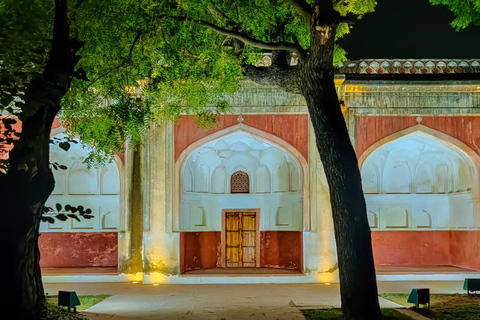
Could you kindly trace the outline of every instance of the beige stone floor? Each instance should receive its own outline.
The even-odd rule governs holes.
[[[89,319],[102,320],[149,320],[198,319],[239,320],[276,319],[283,320],[304,319],[299,308],[340,307],[339,285],[335,283],[329,286],[322,284],[257,284],[213,285],[161,285],[157,286],[128,283],[71,283],[67,284],[45,284],[46,292],[53,295],[60,290],[73,290],[81,295],[104,294],[111,294],[111,297],[84,312]],[[462,292],[462,283],[454,281],[442,282],[435,281],[417,282],[402,281],[400,282],[379,282],[379,292],[401,292],[408,293],[414,287],[429,287],[433,293],[443,293]],[[398,307],[398,306],[380,297],[381,307]]]
[[[463,274],[471,273],[473,274],[477,274],[480,272],[475,270],[454,266],[444,265],[446,266],[440,266],[437,265],[433,266],[376,266],[376,271],[377,275],[388,275],[411,274],[454,274],[458,273]]]
[[[420,274],[452,274],[459,273],[463,274],[474,273],[479,273],[479,271],[453,266],[376,266],[376,271],[378,275]],[[184,273],[183,276],[210,275],[222,275],[222,276],[230,274],[239,275],[253,275],[303,275],[299,270],[292,270],[265,268],[218,268],[216,269],[205,269],[189,271]],[[117,267],[106,267],[104,268],[42,268],[42,275],[46,276],[88,275],[118,275]]]

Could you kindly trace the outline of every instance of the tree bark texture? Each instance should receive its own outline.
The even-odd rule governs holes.
[[[301,64],[300,89],[306,100],[316,138],[317,146],[325,171],[327,181],[329,186],[339,267],[342,311],[347,319],[364,320],[373,320],[382,318],[379,305],[374,262],[371,241],[371,233],[367,218],[366,206],[356,154],[349,138],[347,127],[342,113],[334,82],[333,58],[335,34],[338,23],[338,13],[334,11],[330,1],[326,0],[317,1],[312,17],[311,36],[311,49],[310,54]]]
[[[70,40],[66,0],[55,0],[55,12],[52,42],[52,46],[46,67],[42,75],[36,78],[28,85],[24,96],[25,110],[31,110],[31,115],[23,118],[21,135],[9,155],[9,171],[0,175],[0,194],[2,206],[2,221],[0,233],[0,243],[2,250],[2,260],[1,267],[3,277],[2,288],[5,293],[1,300],[2,315],[9,319],[23,319],[27,320],[40,319],[44,312],[45,298],[41,276],[40,263],[40,254],[38,246],[39,228],[44,205],[54,188],[54,180],[49,161],[49,143],[52,124],[60,108],[60,102],[68,90],[79,58],[76,53],[81,45]]]

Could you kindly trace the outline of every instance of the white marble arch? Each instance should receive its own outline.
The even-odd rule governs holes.
[[[282,230],[302,230],[304,224],[303,220],[310,219],[308,195],[308,167],[305,159],[298,150],[280,138],[243,124],[238,124],[212,134],[192,144],[181,153],[175,164],[175,177],[173,219],[173,231],[179,231],[187,229],[180,217],[182,211],[188,210],[195,211],[193,207],[202,207],[208,212],[213,211],[221,213],[221,204],[215,205],[217,197],[233,196],[235,200],[228,209],[258,204],[258,200],[266,205],[263,210],[261,225],[263,229]],[[251,196],[255,198],[251,203],[234,202],[240,198],[230,194],[230,175],[239,170],[246,172],[250,178],[250,188]],[[195,183],[195,171],[200,164],[208,168],[210,177],[206,180],[210,183],[207,193],[200,197],[195,196],[196,192],[189,192],[189,186]],[[301,217],[288,226],[276,223],[278,219],[274,215],[278,212],[277,208],[273,208],[278,202],[283,207],[293,206],[291,211]],[[209,231],[221,228],[221,219],[217,219],[219,223],[207,225],[202,228],[192,228],[196,231],[204,230]],[[275,181],[275,175],[279,170],[282,176],[288,177],[287,181],[279,183]],[[194,205],[191,209],[185,209],[185,194],[191,198],[186,205]],[[267,148],[269,155],[276,153],[281,156],[265,156]],[[271,218],[267,212],[275,212]],[[272,208],[268,208],[270,203],[275,203]],[[185,171],[189,179],[185,180]],[[225,181],[224,185],[219,185],[221,181]],[[222,173],[217,173],[221,167]]]
[[[372,229],[416,229],[420,230],[443,229],[474,229],[480,227],[478,185],[480,157],[471,149],[463,143],[452,137],[419,124],[382,139],[366,150],[359,159],[364,190]]]
[[[77,206],[81,205],[92,210],[94,218],[80,222],[70,219],[64,222],[56,220],[54,224],[42,223],[40,232],[107,232],[123,230],[125,226],[124,219],[124,185],[122,177],[124,168],[123,163],[116,154],[114,161],[100,168],[88,168],[83,162],[88,155],[89,151],[85,145],[72,143],[69,151],[64,151],[57,145],[52,145],[50,149],[51,162],[67,166],[67,170],[53,170],[56,183],[56,187],[47,201],[46,205],[55,208],[56,202],[64,205],[68,204]],[[66,136],[62,126],[52,130],[52,137],[62,138]]]

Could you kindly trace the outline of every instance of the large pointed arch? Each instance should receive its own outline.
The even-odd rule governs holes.
[[[295,159],[300,166],[302,177],[303,186],[301,189],[303,204],[303,212],[304,228],[309,231],[310,225],[309,194],[308,190],[309,182],[309,178],[308,165],[307,161],[301,153],[293,146],[284,140],[276,136],[258,129],[239,123],[239,124],[229,127],[211,134],[191,144],[182,151],[175,163],[175,171],[173,199],[173,218],[172,231],[176,232],[180,230],[180,208],[182,185],[181,173],[184,165],[190,155],[200,148],[213,141],[237,132],[245,132],[278,148],[283,150]]]
[[[451,170],[458,164],[451,161],[451,158],[446,158],[445,163],[440,166],[440,162],[436,165],[434,159],[430,159],[427,163],[434,164],[433,171],[429,173],[428,177],[432,182],[432,190],[421,189],[417,190],[418,185],[412,179],[411,189],[407,194],[415,194],[419,195],[430,194],[455,194],[459,190],[462,192],[468,192],[470,198],[462,200],[472,204],[473,224],[447,226],[450,227],[469,228],[478,226],[478,218],[480,214],[479,193],[480,191],[478,183],[480,177],[479,174],[480,156],[466,144],[451,136],[428,127],[418,124],[390,135],[378,141],[367,149],[359,158],[359,165],[361,172],[372,164],[370,160],[385,164],[381,162],[382,152],[389,150],[396,150],[394,144],[414,140],[434,148],[441,148],[452,154],[457,154],[458,159],[464,163],[463,170],[458,169],[458,174],[464,177],[469,176],[474,178],[468,184],[471,189],[457,189],[460,182],[459,177],[450,179],[449,186],[439,187],[435,181],[440,175],[444,181],[447,176],[451,175]],[[424,162],[415,162],[416,169],[411,178],[418,178],[420,166],[426,161],[426,158]],[[402,149],[397,149],[396,154],[400,154],[403,159],[409,159],[409,153],[399,153]],[[385,201],[378,198],[371,198],[375,203],[379,201]],[[384,188],[378,194],[389,194]],[[395,192],[391,195],[401,194],[404,192]],[[364,178],[368,180],[368,173]],[[411,153],[413,157],[416,153]],[[382,179],[385,179],[382,173]],[[386,146],[387,150],[383,150]]]
[[[366,149],[358,159],[359,167],[361,171],[366,159],[375,151],[385,145],[392,143],[397,140],[410,134],[417,132],[421,132],[434,138],[449,148],[467,156],[473,163],[475,172],[474,177],[480,178],[478,169],[480,165],[480,156],[466,144],[459,140],[451,136],[444,133],[420,124],[418,124],[397,132],[381,139]],[[478,186],[473,192],[476,198],[478,196]]]

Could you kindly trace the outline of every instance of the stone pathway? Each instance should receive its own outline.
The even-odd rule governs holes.
[[[52,295],[57,294],[58,290],[74,290],[80,295],[107,294],[113,295],[109,298],[84,312],[90,320],[154,320],[193,319],[242,320],[273,319],[284,320],[305,319],[298,309],[340,307],[339,287],[336,283],[329,286],[322,284],[256,284],[234,285],[161,285],[157,286],[127,283],[78,283],[74,284],[45,284],[46,292]],[[442,292],[446,293],[455,292],[462,283],[444,282],[413,283],[411,282],[385,282],[379,284],[379,292],[410,292],[411,288],[418,287],[430,287],[433,293]],[[384,299],[380,298],[382,307],[397,308],[401,306]]]

